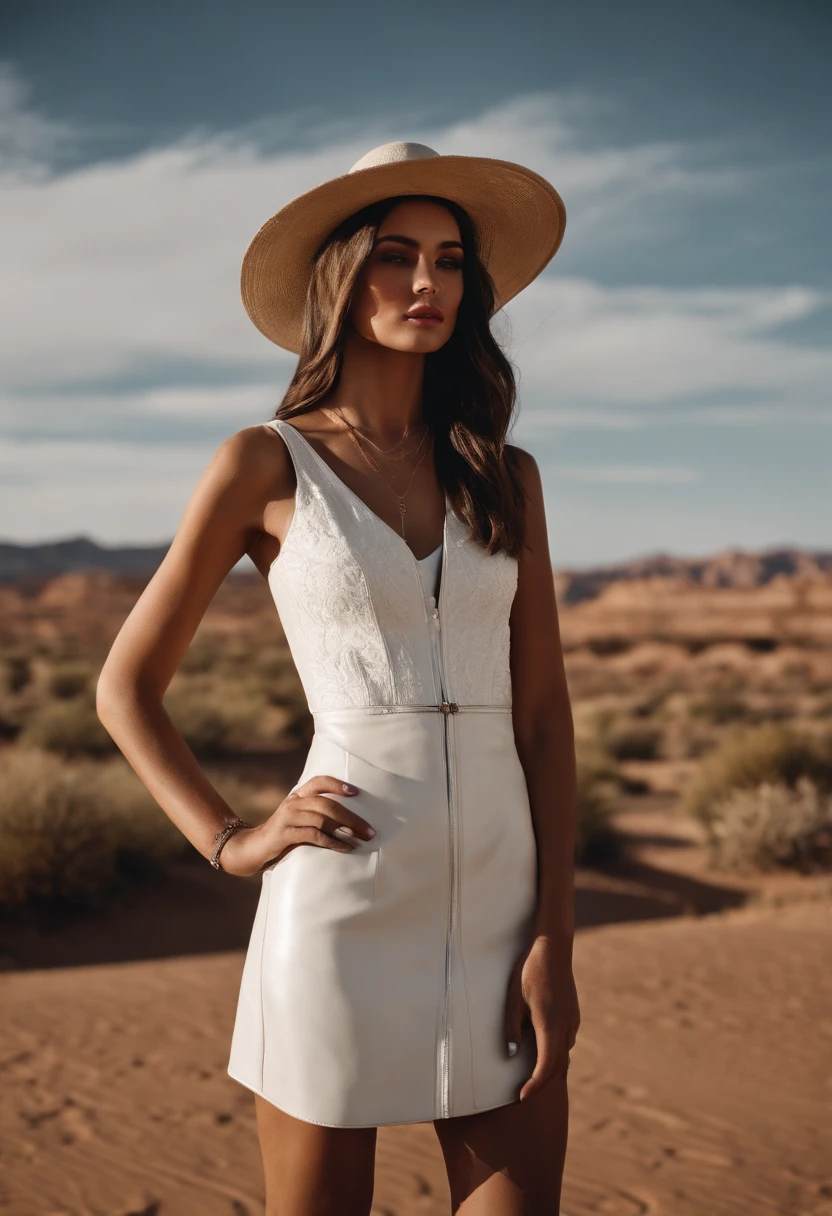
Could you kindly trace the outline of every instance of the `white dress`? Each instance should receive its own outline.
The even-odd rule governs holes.
[[[318,1125],[353,1127],[411,1123],[472,1113],[513,1102],[534,1067],[537,1045],[527,1019],[517,1055],[507,1054],[506,990],[513,965],[530,940],[537,898],[537,852],[526,783],[512,731],[509,616],[517,582],[517,560],[502,552],[489,556],[447,499],[442,548],[420,564],[402,537],[364,504],[290,422],[270,421],[290,452],[297,478],[294,515],[267,579],[314,719],[314,734],[298,784],[325,773],[357,784],[360,793],[341,799],[378,832],[350,853],[302,843],[265,871],[243,972],[228,1067],[231,1076],[291,1115]],[[432,564],[442,558],[438,597]]]

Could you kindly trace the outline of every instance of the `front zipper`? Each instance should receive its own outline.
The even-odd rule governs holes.
[[[443,745],[449,830],[449,855],[450,861],[449,892],[445,949],[445,982],[441,1060],[441,1096],[443,1117],[450,1117],[450,1001],[452,977],[452,942],[455,924],[456,870],[456,832],[454,798],[453,763],[450,716],[460,711],[459,705],[449,699],[444,662],[444,643],[440,629],[440,612],[447,582],[446,570],[448,555],[447,516],[444,535],[439,597],[429,622],[434,688],[435,693],[438,673],[441,701],[433,707],[443,713]],[[409,549],[421,593],[425,617],[428,621],[428,602],[418,561]]]
[[[445,965],[445,999],[442,1062],[442,1096],[444,1117],[450,1116],[450,1006],[452,983],[452,946],[456,923],[457,847],[457,831],[455,815],[454,753],[450,715],[459,712],[458,704],[449,700],[443,655],[443,638],[441,632],[440,616],[438,606],[434,614],[433,643],[439,670],[440,687],[443,700],[440,708],[444,711],[443,733],[447,799],[449,823],[449,843],[450,873]]]

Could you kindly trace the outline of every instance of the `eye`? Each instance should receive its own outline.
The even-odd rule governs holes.
[[[406,260],[403,255],[394,252],[390,252],[381,255],[381,261],[386,262],[395,260],[402,261]]]
[[[455,270],[462,270],[463,266],[462,262],[452,258],[445,258],[440,260],[440,264],[444,264],[449,268]]]

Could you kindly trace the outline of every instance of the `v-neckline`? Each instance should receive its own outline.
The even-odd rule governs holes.
[[[418,559],[404,537],[369,507],[365,501],[343,481],[305,437],[300,429],[283,419],[278,419],[282,424],[290,428],[299,438],[332,481],[368,515],[389,532],[407,549],[417,564],[431,556],[446,543],[450,511],[450,505],[447,492],[443,490],[445,509],[443,521],[443,539],[426,558]]]

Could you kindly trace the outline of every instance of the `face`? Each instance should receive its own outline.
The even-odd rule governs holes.
[[[355,332],[369,342],[405,352],[428,353],[441,348],[453,332],[463,291],[463,253],[459,228],[454,216],[440,203],[410,200],[394,205],[380,225],[372,252],[363,270],[350,316]],[[409,314],[426,307],[439,312],[439,317],[418,319]]]

